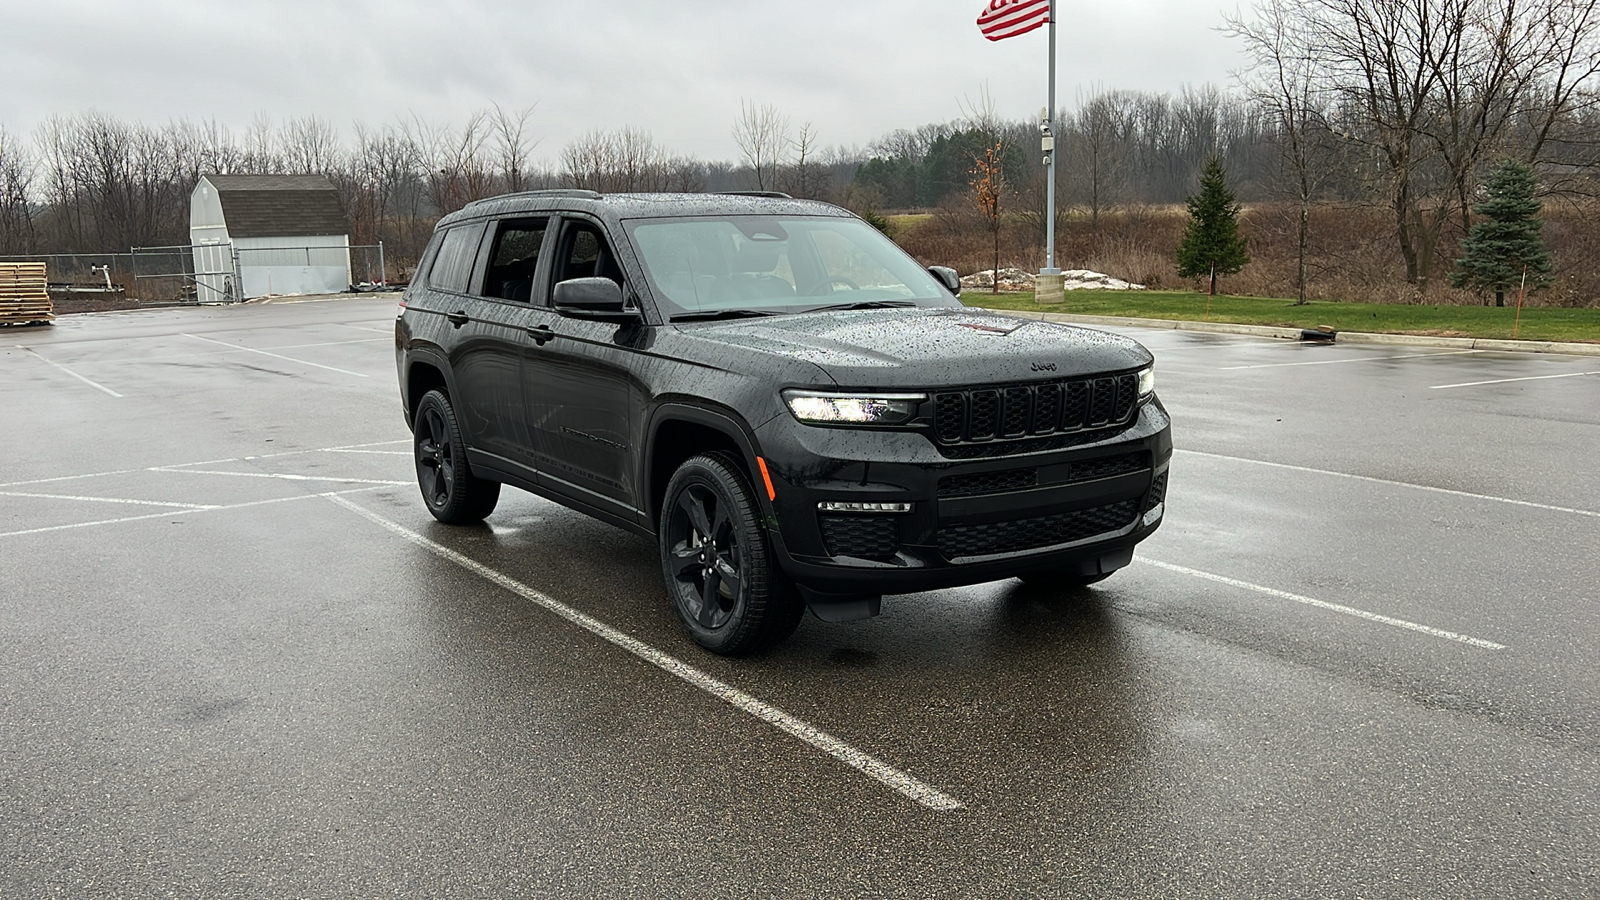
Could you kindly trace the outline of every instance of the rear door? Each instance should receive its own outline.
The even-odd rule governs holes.
[[[455,391],[452,401],[469,447],[493,466],[508,463],[531,465],[520,374],[520,355],[528,306],[485,295],[486,275],[497,232],[481,221],[453,227],[444,237],[428,281],[437,295],[436,308],[447,320],[445,331]]]

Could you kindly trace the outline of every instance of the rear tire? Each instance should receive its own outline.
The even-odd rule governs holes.
[[[442,390],[431,390],[419,402],[414,420],[414,453],[419,487],[428,510],[438,521],[448,524],[468,524],[478,522],[490,515],[498,503],[500,483],[475,477],[465,456],[465,447],[455,413],[447,395]]]
[[[736,459],[729,454],[717,452],[693,457],[682,464],[668,483],[658,525],[658,538],[667,592],[683,625],[697,643],[714,653],[733,656],[757,652],[785,639],[797,628],[806,606],[777,563],[752,490]]]

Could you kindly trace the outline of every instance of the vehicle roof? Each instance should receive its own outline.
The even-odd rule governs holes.
[[[485,217],[558,210],[585,212],[610,220],[709,215],[789,215],[851,217],[848,211],[828,203],[775,196],[708,193],[627,193],[605,194],[576,190],[549,190],[508,194],[476,201],[442,218],[438,224],[442,227],[461,221]]]

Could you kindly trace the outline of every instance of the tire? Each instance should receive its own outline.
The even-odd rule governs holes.
[[[736,656],[757,652],[787,638],[798,626],[806,606],[778,565],[750,485],[735,458],[726,453],[710,453],[690,458],[677,469],[667,487],[658,525],[658,538],[668,596],[684,627],[699,645],[717,654]]]
[[[433,390],[424,395],[418,406],[414,421],[414,452],[419,488],[428,511],[439,521],[448,524],[469,524],[479,522],[492,513],[499,499],[500,483],[474,476],[465,455],[465,448],[457,418],[448,397],[443,391]]]
[[[1068,590],[1086,587],[1107,579],[1116,572],[1110,572],[1093,575],[1082,575],[1075,572],[1067,572],[1059,570],[1047,570],[1018,576],[1024,583],[1034,587]]]

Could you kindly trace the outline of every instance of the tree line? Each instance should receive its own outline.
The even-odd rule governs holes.
[[[1334,204],[1386,210],[1407,280],[1420,292],[1449,268],[1452,244],[1470,231],[1485,175],[1508,159],[1532,168],[1542,197],[1591,197],[1600,160],[1600,0],[1258,0],[1249,14],[1225,20],[1250,63],[1232,91],[1207,85],[1166,93],[1096,88],[1082,91],[1050,123],[1056,140],[1059,216],[1097,222],[1109,211],[1182,202],[1194,192],[1203,166],[1215,156],[1241,202],[1289,202],[1298,207],[1302,297],[1312,208]],[[358,123],[347,134],[313,116],[275,123],[261,118],[240,133],[210,121],[147,126],[95,112],[52,118],[27,139],[0,129],[0,255],[108,251],[187,242],[188,195],[205,173],[326,173],[337,187],[357,244],[383,240],[401,257],[416,254],[437,217],[480,197],[529,188],[576,187],[607,191],[775,190],[838,202],[861,213],[971,204],[979,161],[991,161],[984,183],[1003,209],[1043,234],[1044,180],[1038,120],[1003,120],[985,95],[952,121],[892,131],[863,148],[823,147],[812,123],[795,123],[771,104],[744,103],[731,129],[739,161],[706,161],[673,153],[637,127],[598,129],[537,158],[535,109],[486,109],[453,126],[407,118],[376,126]]]

